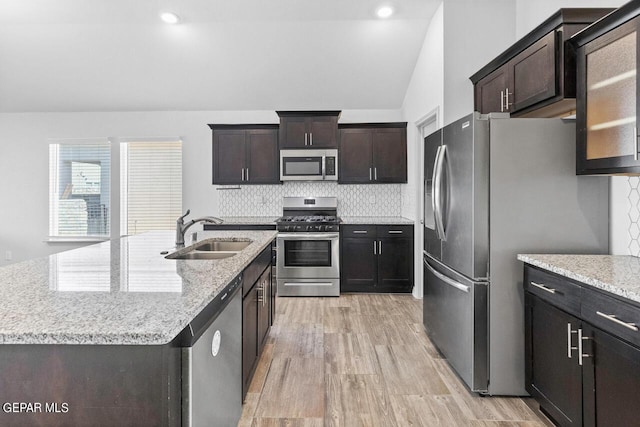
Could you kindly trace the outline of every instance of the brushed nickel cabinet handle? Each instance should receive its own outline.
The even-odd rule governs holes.
[[[241,170],[241,181],[244,181],[245,179],[244,175],[245,171],[245,170],[243,167]]]
[[[374,167],[374,180],[377,181],[377,167]]]
[[[378,251],[378,255],[381,255],[382,253],[382,241],[378,241],[379,248]]]
[[[501,107],[500,111],[503,112],[504,112],[504,91],[501,91],[500,93]]]
[[[388,233],[391,234],[403,234],[403,231],[399,230],[389,230]]]
[[[614,314],[606,314],[599,311],[595,311],[597,315],[617,324],[624,327],[637,332],[638,328],[636,324],[634,323],[629,322],[625,322],[621,320]]]
[[[552,288],[550,288],[542,284],[540,284],[536,283],[532,281],[529,283],[533,286],[545,291],[549,293],[556,294],[556,289]]]
[[[374,255],[377,255],[377,242],[375,241],[373,241],[373,251]]]
[[[592,339],[589,337],[583,337],[583,332],[581,328],[579,328],[577,334],[578,332],[578,355],[579,365],[582,366],[583,364],[583,359],[585,358],[592,357],[588,354],[584,354],[583,351],[583,341]]]
[[[313,145],[313,141],[312,134],[311,132],[309,133],[310,137],[310,144],[311,146]]]
[[[371,182],[372,179],[372,169],[370,166],[369,171],[369,178]]]
[[[572,357],[572,351],[578,349],[578,347],[576,347],[572,346],[572,334],[577,334],[578,332],[576,329],[575,331],[571,329],[571,323],[567,323],[567,356],[570,360]]]
[[[249,181],[249,168],[246,168],[246,181]]]
[[[366,234],[369,232],[365,230],[354,230],[353,233],[356,234]]]
[[[306,131],[305,133],[305,146],[309,145],[308,144],[308,139]]]
[[[508,112],[510,108],[511,103],[510,105],[509,101],[509,90],[510,89],[506,88],[505,93],[505,108]]]

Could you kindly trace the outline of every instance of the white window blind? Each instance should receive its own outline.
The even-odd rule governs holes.
[[[121,235],[130,235],[152,230],[162,230],[175,229],[175,221],[181,215],[182,205],[182,143],[179,139],[170,141],[136,141],[122,142],[120,146],[121,200]]]
[[[57,140],[49,142],[49,170],[50,174],[49,195],[49,230],[50,237],[75,238],[95,237],[100,238],[108,238],[110,233],[110,173],[111,163],[110,154],[111,148],[108,138],[81,140]]]

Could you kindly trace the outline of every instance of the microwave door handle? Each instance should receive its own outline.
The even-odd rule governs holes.
[[[321,165],[322,171],[322,179],[325,180],[326,176],[326,155],[323,155],[322,158],[322,167]]]

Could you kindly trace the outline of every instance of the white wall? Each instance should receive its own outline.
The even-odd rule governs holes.
[[[625,0],[538,0],[534,1],[528,0],[516,0],[516,37],[518,40],[556,12],[561,8],[576,8],[581,7],[604,8],[616,8],[628,2]]]
[[[512,0],[445,0],[444,5],[444,116],[444,125],[448,124],[468,114],[473,111],[473,87],[469,77],[505,50],[516,41],[515,34],[515,23],[516,3]]]
[[[415,221],[415,255],[414,297],[422,298],[422,247],[423,243],[421,218],[422,200],[423,143],[416,124],[434,112],[441,112],[444,100],[443,82],[444,76],[443,5],[441,4],[431,20],[428,31],[405,96],[402,108],[403,120],[407,121],[408,173],[408,184],[402,187],[402,215]],[[433,123],[436,128],[442,123]]]
[[[80,244],[45,243],[48,233],[48,138],[119,137],[181,137],[183,141],[183,208],[190,208],[193,215],[218,215],[218,194],[211,182],[211,132],[207,123],[279,123],[275,111],[210,112],[194,111],[190,112],[118,112],[74,113],[32,113],[0,114],[0,200],[2,204],[0,211],[0,265],[46,255],[80,246]],[[401,110],[349,110],[342,113],[341,122],[401,121]],[[12,251],[13,261],[5,261],[5,251]],[[112,212],[117,216],[118,208],[112,205]]]

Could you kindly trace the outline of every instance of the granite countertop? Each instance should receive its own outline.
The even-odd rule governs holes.
[[[347,216],[341,217],[342,221],[341,225],[342,224],[348,225],[353,224],[362,224],[385,225],[414,225],[414,220],[413,220],[398,216],[391,216],[393,217],[386,216],[382,217],[368,216]]]
[[[227,217],[220,217],[223,221],[222,225],[229,224],[252,225],[275,225],[275,221],[280,217],[268,216],[231,216]]]
[[[562,255],[520,254],[516,257],[521,261],[555,273],[636,302],[640,302],[640,258],[629,256],[603,255]]]
[[[251,244],[235,256],[218,260],[166,260],[160,251],[174,251],[175,231],[151,232],[101,243],[7,266],[0,268],[0,344],[115,344],[160,345],[170,343],[278,234],[274,231],[235,231],[206,231],[198,233],[199,241],[214,238],[224,240],[251,240]]]

